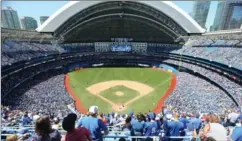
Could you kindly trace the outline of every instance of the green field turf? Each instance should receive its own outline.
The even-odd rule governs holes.
[[[127,113],[132,110],[136,112],[146,112],[153,109],[158,101],[164,94],[168,88],[171,80],[171,74],[167,72],[160,71],[149,68],[90,68],[82,70],[69,73],[71,86],[75,92],[80,98],[82,103],[87,110],[91,105],[95,105],[99,106],[100,111],[105,112],[109,112],[113,111],[111,105],[105,101],[94,95],[89,93],[86,88],[94,84],[105,81],[116,80],[127,80],[140,82],[150,86],[155,89],[149,94],[139,99],[127,106],[127,109],[121,113]],[[123,86],[117,86],[112,88],[111,88],[102,92],[101,95],[106,98],[113,101],[115,103],[124,102],[126,99],[129,100],[138,95],[138,92],[133,92],[135,91]],[[115,91],[120,91],[125,93],[121,98],[115,95]]]

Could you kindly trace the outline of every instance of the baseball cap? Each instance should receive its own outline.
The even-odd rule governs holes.
[[[148,113],[149,118],[154,120],[155,118],[155,114],[153,112],[149,112],[151,113]]]
[[[97,114],[98,112],[98,106],[91,106],[89,109],[89,113],[92,113]]]
[[[132,111],[128,114],[131,116],[135,115],[134,114],[134,112]]]

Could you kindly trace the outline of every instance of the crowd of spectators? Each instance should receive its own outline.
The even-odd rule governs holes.
[[[210,83],[207,81],[188,73],[184,72],[179,72],[177,76],[177,82],[176,87],[172,94],[170,95],[166,101],[166,104],[171,105],[177,107],[179,111],[183,111],[181,110],[195,112],[198,110],[203,113],[213,112],[217,112],[220,113],[225,109],[235,107],[234,102],[220,89],[214,86]]]
[[[233,131],[227,130],[221,126],[241,126],[240,120],[242,120],[238,115],[242,112],[234,109],[235,105],[225,92],[204,80],[184,72],[177,73],[177,85],[175,90],[166,101],[166,104],[177,108],[166,108],[164,112],[157,115],[152,113],[144,114],[139,113],[135,115],[133,114],[126,115],[114,113],[104,114],[100,113],[97,117],[98,107],[93,107],[89,108],[89,113],[81,116],[73,114],[68,115],[69,111],[67,105],[73,103],[72,99],[66,91],[64,85],[64,75],[54,71],[52,72],[44,73],[35,78],[28,80],[28,82],[21,84],[21,88],[12,90],[10,94],[1,98],[5,105],[12,105],[9,107],[2,107],[2,128],[6,126],[20,125],[27,125],[36,126],[35,134],[24,134],[23,138],[30,138],[33,140],[45,140],[47,136],[55,138],[56,141],[61,139],[58,129],[63,129],[67,131],[66,135],[61,140],[77,140],[80,136],[80,140],[102,140],[101,129],[104,130],[103,134],[108,134],[108,126],[113,129],[120,126],[123,133],[133,136],[142,136],[163,135],[168,136],[189,135],[194,134],[208,137],[210,136],[219,141],[223,139],[227,136],[231,137],[233,141],[242,141],[241,127]],[[223,41],[217,41],[207,40],[200,43],[186,45],[179,49],[175,48],[170,50],[174,53],[183,54],[205,58],[233,66],[241,69],[242,63],[242,48],[238,47],[241,43],[233,41],[230,43]],[[60,47],[47,44],[5,41],[2,45],[2,65],[10,64],[16,62],[29,59],[38,56],[43,56],[54,53],[60,53],[65,51]],[[166,60],[165,62],[183,66],[201,74],[206,77],[212,80],[228,91],[228,92],[238,103],[242,103],[242,87],[236,83],[217,73],[199,66],[183,62],[172,60]],[[2,93],[5,94],[22,81],[34,75],[42,69],[48,69],[59,65],[55,62],[44,64],[37,67],[31,67],[2,79]],[[200,44],[210,46],[208,47],[194,47]],[[78,118],[82,118],[76,125],[78,128],[75,127],[75,122]],[[49,128],[51,123],[54,129]],[[222,129],[217,132],[217,128]],[[161,48],[160,51],[166,51]]]
[[[210,79],[221,86],[223,88],[228,91],[230,95],[234,97],[234,98],[238,103],[242,103],[242,92],[241,94],[242,89],[241,85],[238,84],[219,74],[215,72],[202,67],[196,65],[178,61],[169,59],[169,60],[164,61],[166,62],[174,64],[183,66],[184,67],[192,70],[195,72],[197,72]],[[199,89],[200,88],[205,90],[208,86],[204,87],[199,86],[195,89]],[[179,81],[184,81],[188,79],[190,79],[190,77],[186,77],[188,78]],[[216,93],[216,91],[210,91],[212,94]],[[178,80],[180,76],[179,77],[180,72],[179,74],[178,72]],[[221,93],[218,91],[217,91],[217,92]],[[211,84],[210,85],[212,88]],[[182,76],[182,73],[181,74]],[[196,84],[196,81],[195,82]],[[178,83],[179,85],[179,82]],[[181,92],[182,94],[182,91]]]
[[[209,60],[218,62],[232,66],[237,68],[242,69],[242,60],[241,56],[242,52],[242,42],[240,42],[237,40],[226,41],[224,40],[218,40],[214,42],[211,40],[198,40],[200,41],[194,40],[195,41],[191,40],[193,41],[189,41],[180,49],[171,52],[174,53],[187,55],[194,56],[204,58]],[[237,46],[234,45],[236,44]]]
[[[207,46],[211,47],[215,46],[216,47],[241,47],[241,41],[239,40],[225,40],[217,39],[219,40],[208,39],[198,40],[191,39],[187,42],[192,44],[192,46],[197,47],[207,47]]]
[[[64,75],[55,76],[58,71],[53,71],[45,73],[39,75],[39,78],[28,78],[36,73],[42,68],[47,69],[53,67],[54,63],[56,65],[58,63],[54,62],[49,64],[44,64],[38,67],[30,67],[25,71],[21,71],[21,74],[17,73],[6,78],[6,80],[2,79],[4,83],[2,83],[2,101],[6,104],[14,106],[14,108],[20,108],[25,110],[29,110],[33,109],[35,110],[42,109],[49,111],[53,111],[53,109],[59,109],[55,112],[61,113],[59,111],[67,109],[65,106],[71,103],[71,99],[65,89],[64,84]],[[183,72],[177,73],[177,83],[176,88],[169,98],[168,97],[167,103],[173,106],[178,107],[187,111],[192,111],[201,110],[201,112],[206,112],[213,111],[221,112],[224,108],[228,108],[235,107],[234,103],[226,93],[205,80],[190,74]],[[241,86],[216,73],[198,66],[186,63],[182,63],[182,66],[186,67],[192,70],[196,71],[218,83],[230,93],[238,102],[242,101],[241,96]],[[19,84],[18,83],[26,79],[31,79],[23,83],[23,87],[22,85],[12,91],[8,95],[7,93],[12,87]],[[170,60],[166,60],[166,62],[174,64],[180,64],[179,61]],[[35,84],[37,85],[30,85]]]
[[[193,40],[192,39],[187,41],[185,45],[181,48],[180,46],[176,45],[165,46],[166,44],[159,46],[155,44],[148,44],[147,52],[153,52],[154,48],[156,53],[161,51],[165,51],[175,53],[189,55],[204,58],[215,61],[223,63],[241,69],[242,63],[241,57],[242,51],[242,42],[238,40]],[[2,66],[23,60],[27,60],[34,57],[42,56],[59,53],[74,51],[77,52],[93,52],[94,50],[93,43],[65,44],[61,45],[55,44],[45,44],[25,42],[9,41],[3,41],[2,46],[1,58]]]
[[[5,96],[11,89],[23,81],[27,80],[28,79],[33,76],[42,71],[50,69],[55,67],[55,64],[57,67],[59,63],[60,64],[63,62],[55,63],[57,62],[52,62],[50,63],[45,63],[41,64],[37,67],[36,65],[34,68],[34,66],[26,68],[25,69],[24,71],[20,71],[16,72],[11,75],[7,77],[3,77],[2,75],[2,82],[3,82],[1,86],[2,90],[1,88],[2,96]]]
[[[24,42],[18,41],[20,42],[14,41],[3,41],[5,42],[1,44],[1,64],[2,66],[11,64],[19,61],[26,60],[36,57],[41,56],[45,56],[51,54],[55,54],[64,52],[64,49],[57,45],[48,44],[32,43],[28,42]]]
[[[68,110],[67,104],[68,105],[74,102],[73,101],[73,100],[67,92],[64,85],[64,74],[59,74],[58,76],[57,72],[51,72],[43,74],[39,76],[32,79],[20,86],[20,88],[14,89],[10,94],[3,98],[2,97],[2,101],[5,105],[9,105],[13,106],[11,108],[24,110],[27,111],[37,111],[43,113],[49,113],[54,114],[65,115]]]
[[[197,139],[195,138],[199,138],[202,140],[227,141],[242,141],[242,113],[241,109],[226,109],[224,113],[206,113],[181,111],[174,107],[167,105],[169,106],[164,106],[161,112],[157,114],[152,112],[142,113],[135,113],[132,111],[128,114],[120,114],[112,112],[105,114],[99,111],[98,106],[91,106],[86,114],[82,113],[83,114],[68,113],[62,117],[36,112],[17,110],[13,110],[8,107],[0,107],[4,110],[1,111],[2,119],[2,134],[9,133],[7,136],[7,141],[17,141],[18,139],[32,141],[92,141],[90,140],[100,141],[104,140],[103,135],[109,135],[116,131],[116,135],[113,135],[112,141],[115,138],[121,141],[128,140],[133,140],[128,137],[133,137],[142,140],[141,138],[151,141],[155,135],[160,140],[177,141],[188,140],[193,137],[192,141]],[[20,124],[16,131],[12,128],[14,124]],[[180,137],[175,139],[174,137]]]

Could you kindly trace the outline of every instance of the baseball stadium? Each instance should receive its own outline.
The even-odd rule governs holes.
[[[234,141],[242,140],[242,79],[242,13],[239,28],[229,28],[232,22],[227,19],[224,24],[224,29],[209,32],[195,19],[171,1],[70,1],[60,8],[34,30],[13,29],[4,27],[5,23],[11,25],[7,18],[7,14],[2,8],[1,49],[1,139],[5,140],[17,136],[23,140],[46,141],[61,141],[59,135],[67,141],[77,141],[70,137],[75,131],[82,135],[80,141],[93,140],[97,141],[108,140],[150,140],[162,140],[176,141],[209,138],[219,141],[225,141],[229,138]],[[238,8],[242,12],[242,2],[223,2],[234,9]],[[47,116],[49,125],[54,129],[48,132],[48,137],[44,136]],[[216,129],[220,129],[218,135],[212,134]],[[222,122],[214,123],[216,117]],[[206,130],[209,123],[212,129]],[[70,117],[75,115],[75,121]],[[49,135],[55,133],[55,138]],[[86,134],[80,129],[87,130]],[[234,14],[230,10],[230,15]]]

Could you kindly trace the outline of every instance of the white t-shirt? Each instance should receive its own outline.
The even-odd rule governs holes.
[[[228,116],[228,120],[229,118],[231,123],[235,123],[239,116],[239,114],[235,113],[230,113]]]
[[[227,141],[227,132],[225,128],[221,124],[217,123],[210,123],[210,129],[207,135],[208,137],[212,137],[217,141]]]

